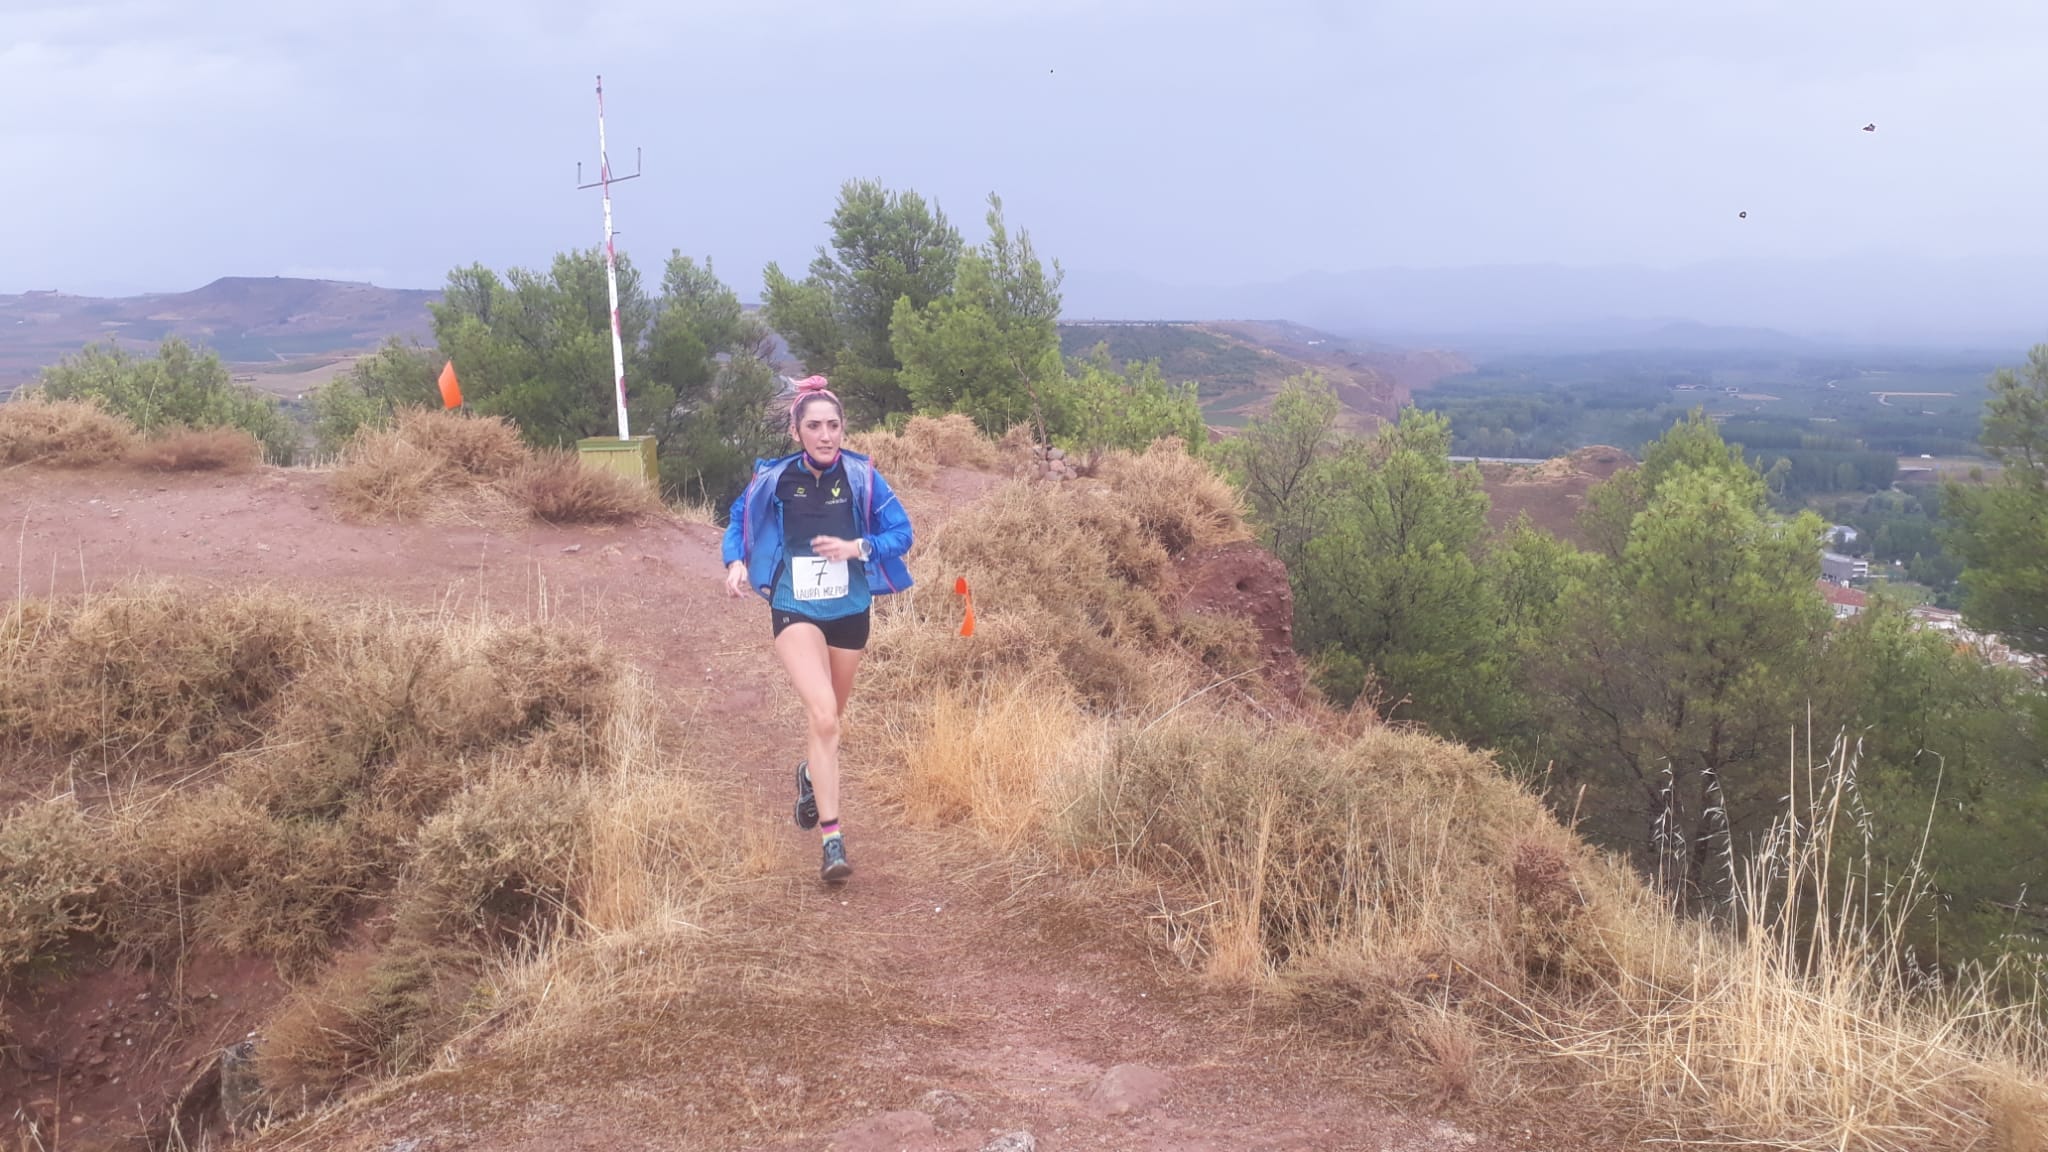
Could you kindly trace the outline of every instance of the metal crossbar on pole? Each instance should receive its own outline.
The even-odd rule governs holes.
[[[641,176],[639,149],[636,148],[636,170],[631,176],[613,177],[609,163],[604,118],[602,78],[599,74],[596,85],[600,155],[600,175],[597,182],[582,184],[580,161],[577,170],[580,190],[596,187],[602,188],[605,258],[611,322],[611,344],[614,368],[619,440],[629,440],[628,414],[616,272],[615,239],[610,191],[611,184]]]

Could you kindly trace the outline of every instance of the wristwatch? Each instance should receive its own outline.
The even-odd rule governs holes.
[[[870,541],[863,537],[856,541],[858,547],[859,557],[861,561],[866,562],[871,558],[872,548]]]

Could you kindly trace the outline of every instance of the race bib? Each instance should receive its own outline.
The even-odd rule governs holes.
[[[848,564],[844,561],[827,560],[821,557],[793,557],[792,592],[797,601],[812,601],[829,600],[847,596],[849,589]]]

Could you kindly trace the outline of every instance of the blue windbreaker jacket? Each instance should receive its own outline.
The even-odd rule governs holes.
[[[854,502],[858,533],[870,542],[872,556],[866,567],[870,594],[881,595],[907,590],[913,583],[902,558],[915,543],[909,516],[894,492],[867,456],[841,449]],[[750,586],[765,598],[770,597],[778,566],[784,559],[781,506],[775,494],[781,473],[801,458],[801,451],[773,460],[757,460],[754,477],[732,505],[722,548],[723,563],[746,560]]]

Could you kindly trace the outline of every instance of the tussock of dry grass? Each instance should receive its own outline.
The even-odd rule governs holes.
[[[735,853],[693,783],[678,776],[661,747],[662,704],[588,634],[559,626],[362,609],[336,612],[271,591],[195,599],[160,583],[70,600],[18,602],[0,617],[0,750],[17,803],[0,828],[0,987],[35,977],[62,950],[84,942],[174,965],[189,947],[269,956],[306,981],[258,1047],[279,1104],[299,1107],[362,1077],[417,1068],[474,1016],[477,980],[505,955],[568,937],[632,931],[697,913],[733,870]],[[372,914],[389,915],[389,939],[330,959],[353,925]]]
[[[652,491],[621,474],[585,465],[574,453],[553,452],[540,454],[506,482],[506,490],[527,507],[536,518],[551,523],[601,523],[625,521],[662,512],[661,502]]]
[[[1250,539],[1252,535],[1241,496],[1232,486],[1205,463],[1188,455],[1178,437],[1156,441],[1143,454],[1107,453],[1097,465],[1096,475],[1110,484],[1144,529],[1172,554]]]
[[[31,391],[0,405],[0,465],[33,464],[72,468],[88,468],[124,465],[148,471],[239,471],[255,467],[263,461],[263,446],[248,432],[237,428],[172,429],[144,438],[127,419],[107,411],[94,402],[79,400],[50,401]]]
[[[1067,682],[1089,709],[1161,710],[1213,678],[1204,667],[1242,662],[1251,648],[1243,624],[1176,618],[1172,608],[1180,589],[1174,561],[1197,549],[1245,537],[1247,528],[1204,465],[1186,456],[1175,442],[1164,442],[1140,457],[1111,454],[1107,480],[1048,484],[1013,481],[956,515],[924,541],[917,559],[923,592],[896,606],[876,637],[878,695],[920,698],[931,684],[968,682],[1000,669],[1032,668]],[[960,576],[970,582],[978,619],[975,638],[955,638],[961,605],[949,592]]]
[[[165,586],[145,586],[80,602],[16,601],[0,617],[0,745],[69,758],[74,769],[131,781],[162,766],[199,764],[252,745],[264,732],[263,714],[283,688],[307,667],[329,627],[303,603],[263,593],[221,595],[201,615]]]
[[[263,461],[263,446],[253,435],[239,428],[218,427],[209,429],[179,429],[152,436],[135,444],[126,458],[130,464],[143,470],[169,472],[192,471],[244,471],[255,467]]]
[[[481,479],[496,479],[511,476],[526,465],[533,455],[510,420],[426,409],[410,409],[401,414],[390,431],[396,439],[422,451],[455,472]]]
[[[346,516],[370,521],[422,519],[452,494],[439,483],[448,468],[428,452],[388,431],[360,433],[344,450],[341,466],[331,480],[331,490],[338,507]]]
[[[40,961],[56,954],[71,938],[97,931],[101,920],[95,906],[97,894],[114,879],[113,872],[85,814],[71,798],[62,796],[19,806],[0,827],[0,990],[6,987],[6,974],[33,970]]]
[[[1004,466],[1006,457],[1000,445],[982,436],[970,418],[958,413],[940,417],[916,416],[909,419],[900,433],[877,427],[846,438],[846,447],[869,457],[894,485],[915,488],[929,482],[938,467],[960,467],[992,472]]]
[[[868,457],[895,487],[910,489],[921,487],[932,479],[938,465],[930,445],[924,442],[914,442],[902,435],[880,427],[847,436],[844,442],[846,448]]]
[[[136,437],[132,424],[87,401],[49,401],[30,391],[0,406],[0,465],[39,464],[61,467],[86,468],[118,463],[126,457]]]
[[[914,445],[921,445],[932,460],[939,466],[962,467],[985,471],[995,469],[1001,460],[998,446],[982,435],[969,417],[956,413],[939,417],[915,416],[908,420],[902,433],[903,439]]]
[[[609,523],[664,513],[658,496],[619,474],[584,464],[573,452],[535,452],[525,445],[514,426],[503,419],[429,410],[404,412],[392,428],[366,430],[349,443],[331,486],[336,502],[346,516],[369,521],[470,519],[489,523],[527,516],[550,523]]]

